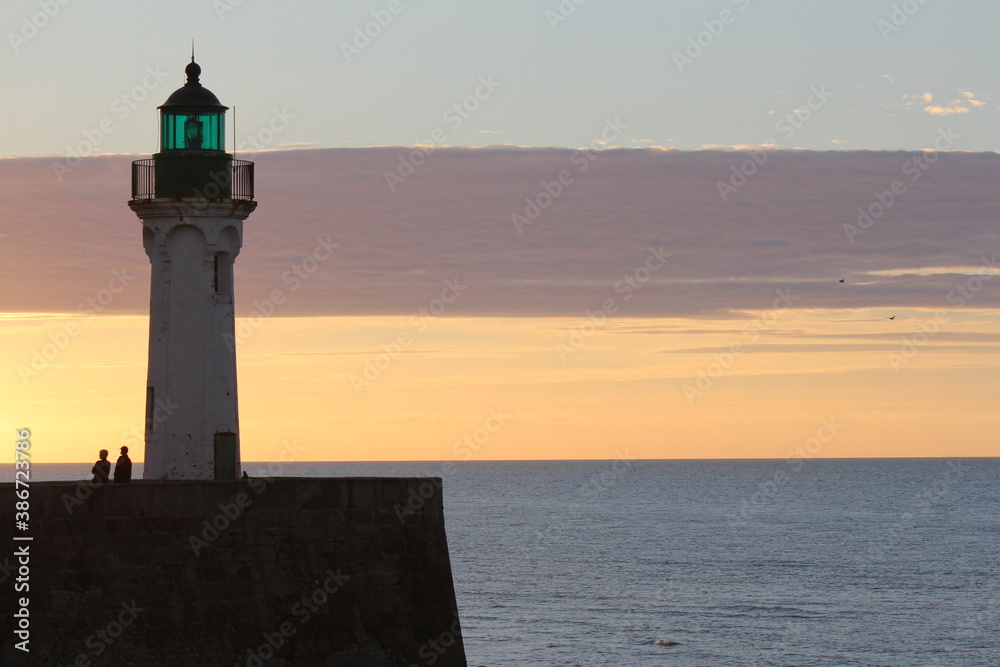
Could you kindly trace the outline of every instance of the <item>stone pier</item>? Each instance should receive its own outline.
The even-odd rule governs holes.
[[[397,667],[466,665],[447,545],[440,478],[256,478],[242,481],[173,481],[94,486],[89,483],[33,483],[30,488],[30,517],[27,531],[16,530],[14,484],[0,484],[0,588],[3,600],[2,665],[185,665]],[[28,654],[16,649],[20,597],[28,597]],[[28,546],[26,591],[16,592],[19,565],[15,550]],[[32,536],[32,541],[14,542],[13,536]]]

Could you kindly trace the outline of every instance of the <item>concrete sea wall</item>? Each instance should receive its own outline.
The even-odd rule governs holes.
[[[232,482],[201,481],[151,482],[97,486],[81,483],[35,483],[30,486],[28,529],[17,529],[14,484],[0,484],[0,586],[3,665],[188,665],[397,667],[466,665],[445,532],[440,478],[257,478]],[[15,647],[26,636],[28,653]]]

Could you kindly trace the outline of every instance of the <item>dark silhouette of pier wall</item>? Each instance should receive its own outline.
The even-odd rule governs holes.
[[[30,488],[30,516],[27,532],[16,529],[14,484],[0,484],[0,582],[4,665],[193,665],[396,667],[466,665],[445,532],[440,478],[256,478],[239,481],[144,482],[95,486],[84,483],[33,483]],[[28,597],[30,654],[16,650],[19,600]],[[15,552],[27,545],[27,592],[16,592],[20,564]],[[33,540],[18,542],[12,537],[28,535]]]

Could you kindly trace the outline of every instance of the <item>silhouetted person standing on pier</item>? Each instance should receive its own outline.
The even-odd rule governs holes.
[[[93,482],[99,484],[104,484],[109,482],[109,478],[111,471],[111,466],[110,461],[107,460],[108,454],[107,450],[102,449],[99,453],[100,459],[93,465],[92,472],[94,475]]]
[[[127,483],[131,481],[132,463],[128,455],[128,446],[122,446],[120,450],[121,454],[116,463],[114,473],[114,483]]]

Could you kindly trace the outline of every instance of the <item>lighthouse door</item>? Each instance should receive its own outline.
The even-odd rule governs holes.
[[[236,479],[236,434],[231,432],[223,432],[214,434],[215,473],[214,478],[217,480],[232,480]]]

